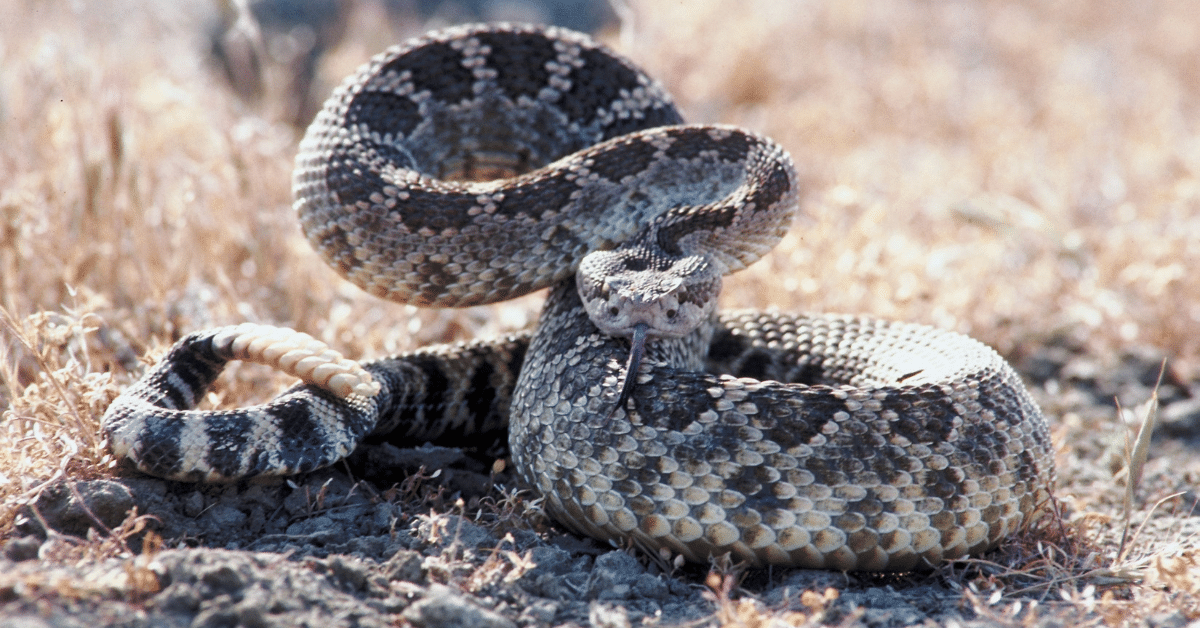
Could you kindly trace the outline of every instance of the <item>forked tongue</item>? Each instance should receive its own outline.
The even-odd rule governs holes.
[[[632,391],[644,352],[646,339],[649,326],[647,323],[639,323],[634,326],[633,334],[631,338],[631,348],[625,371],[625,378],[622,385],[619,398],[616,407],[620,408],[624,407]]]

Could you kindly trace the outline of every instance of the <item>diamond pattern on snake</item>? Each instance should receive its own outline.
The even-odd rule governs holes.
[[[345,278],[378,297],[421,306],[451,307],[490,303],[549,287],[537,330],[504,338],[441,346],[359,365],[300,332],[253,324],[192,333],[114,402],[102,421],[113,451],[152,475],[192,481],[226,481],[261,475],[302,473],[340,460],[370,433],[416,444],[444,435],[507,429],[512,463],[555,521],[580,534],[701,561],[726,553],[746,562],[847,570],[910,570],[989,550],[1045,512],[1055,475],[1047,423],[1015,373],[996,352],[965,336],[924,326],[853,316],[714,311],[723,278],[765,255],[788,230],[798,203],[797,179],[790,155],[767,137],[728,125],[686,125],[663,87],[629,61],[581,34],[554,28],[483,24],[434,32],[378,54],[334,91],[300,143],[293,182],[298,221],[313,247]],[[191,409],[228,360],[266,362],[304,381],[262,406],[223,411]]]

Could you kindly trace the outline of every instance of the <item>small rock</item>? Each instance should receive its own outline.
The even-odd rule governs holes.
[[[327,568],[331,578],[347,591],[359,591],[364,588],[370,575],[366,566],[360,561],[344,555],[335,555],[327,558],[322,561]]]
[[[643,598],[656,599],[664,599],[668,597],[670,593],[668,585],[659,577],[644,573],[637,577],[632,586],[632,592],[634,596]]]
[[[591,562],[587,556],[575,557],[569,552],[556,547],[540,546],[532,549],[530,554],[534,567],[522,575],[518,581],[519,585],[528,592],[537,596],[560,600],[577,600],[587,591]]]
[[[336,550],[341,553],[354,554],[358,554],[365,557],[378,558],[383,557],[389,546],[389,540],[386,536],[378,535],[360,537],[354,538],[344,545],[345,549],[339,548]]]
[[[632,590],[632,586],[644,572],[642,565],[633,557],[622,551],[613,551],[596,558],[595,567],[588,586],[588,599],[627,599]]]
[[[192,518],[196,518],[203,514],[205,502],[203,494],[198,491],[194,491],[184,500],[182,509],[184,514]]]
[[[175,614],[193,614],[199,609],[201,602],[199,594],[190,584],[181,582],[171,584],[151,600],[149,605],[153,608],[157,608],[165,612]]]
[[[139,510],[145,511],[143,504],[150,502],[159,502],[166,498],[167,494],[166,485],[164,481],[153,478],[145,478],[127,477],[120,480],[135,496],[139,504]]]
[[[291,536],[303,537],[304,536],[315,536],[323,539],[327,539],[335,536],[338,532],[334,523],[331,519],[325,516],[320,516],[298,521],[289,526],[286,533]]]
[[[210,525],[212,525],[219,529],[226,530],[237,529],[243,527],[248,518],[246,514],[234,507],[226,504],[217,504],[205,513],[205,517]]]
[[[409,550],[399,550],[384,564],[384,573],[389,581],[404,581],[418,583],[423,583],[425,579],[425,574],[422,568],[423,557],[417,552]]]
[[[24,521],[18,527],[23,534],[44,537],[46,532],[42,525],[42,521],[51,528],[63,534],[85,537],[89,528],[102,526],[111,530],[121,524],[135,503],[132,493],[122,483],[106,480],[63,482],[52,486],[43,491],[31,506],[23,507],[21,511]]]
[[[233,592],[245,587],[244,578],[230,565],[219,564],[209,568],[198,570],[199,581],[213,590],[223,592]]]
[[[561,575],[571,570],[572,557],[571,553],[558,548],[547,546],[540,546],[532,549],[530,555],[535,567],[525,574],[527,576],[554,575]]]
[[[373,525],[376,529],[385,530],[389,529],[396,518],[396,514],[393,505],[384,501],[377,504],[372,515]]]
[[[262,505],[254,504],[251,509],[247,519],[246,526],[250,531],[260,531],[265,527],[266,521],[266,512]]]
[[[266,628],[272,624],[268,619],[268,613],[259,600],[245,599],[236,604],[232,610],[237,614],[238,621],[236,625],[240,628]]]
[[[548,600],[537,600],[525,608],[519,619],[522,625],[534,624],[535,625],[551,625],[559,609],[559,603]]]
[[[4,549],[4,556],[10,560],[15,562],[36,559],[42,542],[38,537],[31,535],[12,539],[5,544]]]
[[[192,621],[191,628],[222,628],[238,626],[238,613],[227,605],[221,604],[202,609]]]
[[[516,628],[516,624],[495,612],[479,607],[448,587],[436,584],[429,587],[426,597],[416,602],[403,611],[402,616],[414,625],[431,627],[452,626],[467,628]]]

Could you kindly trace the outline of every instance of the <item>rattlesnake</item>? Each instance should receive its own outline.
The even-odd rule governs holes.
[[[508,429],[512,463],[555,520],[580,533],[700,561],[725,552],[750,563],[865,570],[918,569],[993,547],[1044,511],[1054,477],[1052,449],[1044,418],[1014,372],[994,351],[960,334],[862,317],[712,311],[721,276],[755,261],[783,236],[797,202],[797,181],[789,155],[770,140],[731,126],[685,126],[665,90],[628,61],[579,34],[558,29],[499,25],[459,27],[425,36],[376,56],[335,91],[299,146],[294,184],[301,224],[312,244],[345,277],[377,296],[419,305],[462,306],[501,300],[544,287],[551,288],[536,333],[432,348],[359,366],[297,332],[251,325],[192,333],[109,407],[102,424],[114,451],[150,473],[174,479],[215,480],[307,471],[345,457],[365,434],[391,432],[415,441]],[[189,410],[230,358],[266,362],[308,380],[264,406],[215,413]]]

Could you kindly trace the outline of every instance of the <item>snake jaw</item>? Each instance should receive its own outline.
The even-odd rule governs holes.
[[[618,408],[624,407],[632,392],[644,353],[649,324],[640,323],[634,326],[630,341],[631,347],[625,370],[625,377],[621,387],[619,396],[616,406]]]

